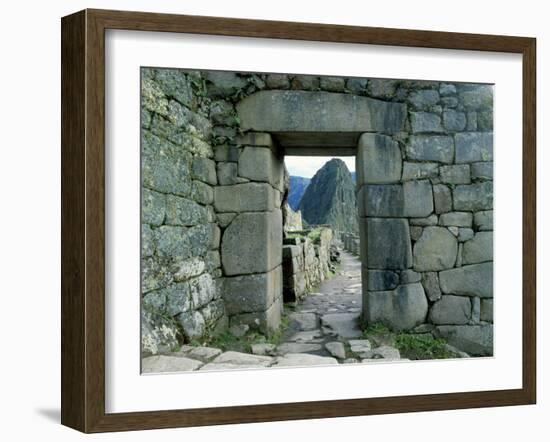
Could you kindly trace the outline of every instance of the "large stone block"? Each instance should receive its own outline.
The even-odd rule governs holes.
[[[430,308],[429,319],[433,324],[442,325],[460,325],[467,324],[471,316],[471,302],[469,297],[445,295]]]
[[[142,222],[156,226],[160,225],[164,222],[166,201],[166,195],[143,188],[142,191]]]
[[[408,181],[403,184],[404,205],[403,216],[408,217],[426,217],[433,212],[433,201],[432,186],[429,180],[420,180],[418,181]]]
[[[443,184],[433,185],[434,206],[435,212],[437,214],[449,212],[452,210],[452,194],[450,188]]]
[[[482,211],[474,213],[474,225],[478,230],[483,231],[488,231],[493,230],[493,210],[487,211]]]
[[[275,156],[272,149],[265,147],[260,147],[246,146],[243,150],[239,158],[238,165],[238,176],[249,179],[253,181],[260,181],[269,183],[273,186],[281,191],[283,190],[283,176],[284,165],[283,160]]]
[[[398,286],[400,279],[398,273],[393,271],[383,270],[367,270],[363,273],[366,274],[367,286],[368,291],[383,291],[392,290]]]
[[[422,286],[419,282],[414,284],[400,285],[395,290],[376,292],[368,292],[366,298],[366,305],[363,306],[363,313],[364,317],[369,324],[381,322],[396,330],[408,330],[425,321],[426,316],[428,309],[428,303]]]
[[[157,137],[147,131],[143,131],[142,142],[142,156],[141,160],[143,185],[148,188],[162,192],[185,196],[189,195],[191,188],[191,177],[190,170],[191,154],[185,150],[184,146],[178,146]]]
[[[359,217],[403,217],[404,201],[403,185],[399,184],[372,184],[361,187],[357,195],[359,212]]]
[[[174,259],[185,259],[194,256],[199,256],[203,255],[209,250],[212,238],[212,229],[207,223],[189,228],[177,226],[161,226],[156,230],[157,250],[157,254],[161,257],[166,257]]]
[[[358,204],[360,217],[424,217],[429,215],[433,210],[433,199],[431,183],[427,180],[421,180],[419,181],[409,181],[403,184],[393,184],[367,185],[362,187],[358,193]]]
[[[493,354],[493,325],[477,325],[473,326],[467,325],[444,325],[436,327],[435,333],[448,341],[448,343],[471,355],[480,356],[489,356]]]
[[[491,298],[493,295],[493,262],[468,265],[459,268],[443,271],[439,273],[440,285],[443,293],[472,296],[477,296],[483,298]]]
[[[423,272],[422,275],[422,279],[421,281],[425,291],[426,295],[431,302],[436,301],[441,298],[441,290],[439,284],[438,272]]]
[[[493,132],[468,132],[466,133],[459,133],[455,135],[456,158],[454,162],[459,163],[484,162],[493,160]]]
[[[274,269],[266,273],[223,278],[222,285],[221,294],[224,300],[226,310],[229,315],[262,311],[267,310],[276,300],[282,296],[282,267],[279,266]]]
[[[481,300],[480,311],[480,318],[482,321],[493,322],[493,299],[483,299]]]
[[[264,333],[270,334],[278,328],[281,322],[281,317],[283,310],[283,302],[282,297],[278,297],[267,310],[263,311],[238,314],[230,316],[230,325],[248,325],[251,329],[258,330]]]
[[[448,229],[441,227],[431,226],[424,228],[422,235],[416,243],[413,250],[414,260],[414,269],[418,271],[438,271],[451,268],[455,265],[458,247],[456,238]]]
[[[268,272],[282,263],[282,215],[280,210],[275,210],[271,212],[253,213],[243,213],[238,215],[224,231],[221,244],[222,264],[226,275],[233,275]]]
[[[486,108],[491,108],[493,104],[493,86],[489,85],[465,85],[463,90],[459,91],[459,97],[463,105],[468,109],[474,109],[474,110]]]
[[[441,124],[441,117],[437,114],[426,112],[411,112],[410,115],[412,131],[413,133],[432,132],[443,132],[443,128]]]
[[[219,186],[214,189],[214,206],[217,212],[259,212],[271,210],[274,206],[274,194],[273,189],[268,183],[244,183],[240,184],[227,186]]]
[[[390,218],[386,219],[380,218],[369,218],[367,221],[367,241],[362,243],[360,247],[367,247],[367,264],[369,269],[405,269],[412,267],[412,255],[410,239],[409,226],[406,219],[400,219]]]
[[[441,166],[440,171],[440,178],[443,183],[454,184],[470,184],[470,166],[466,164],[459,165]]]
[[[491,180],[486,182],[477,183],[469,185],[458,185],[453,191],[453,205],[455,210],[474,211],[493,209],[493,184]]]
[[[484,262],[493,260],[493,232],[479,232],[475,234],[474,238],[468,241],[464,242],[463,251],[463,264],[471,264]]]
[[[252,130],[270,132],[287,132],[291,131],[310,132],[371,132],[378,131],[388,133],[394,133],[403,130],[407,113],[405,104],[397,103],[390,103],[357,95],[323,92],[265,90],[253,94],[238,103],[237,110],[242,130]]]
[[[166,215],[165,224],[177,226],[190,226],[207,223],[209,219],[208,211],[206,207],[202,206],[191,200],[185,198],[172,195],[166,195]]]
[[[471,164],[471,171],[473,179],[482,180],[488,180],[486,179],[493,180],[493,162],[478,162]]]
[[[403,166],[402,181],[416,180],[420,179],[433,178],[437,177],[439,173],[439,163],[426,163],[404,162]]]
[[[439,135],[412,135],[406,147],[406,155],[408,159],[420,161],[434,161],[442,163],[452,163],[454,155],[454,145],[452,137]]]
[[[213,185],[217,184],[216,165],[214,161],[210,159],[201,157],[194,157],[192,164],[192,170],[194,178],[209,184]]]
[[[438,103],[440,98],[439,93],[434,90],[429,89],[427,90],[419,90],[411,92],[408,98],[408,100],[415,108],[420,109],[426,109]]]
[[[402,158],[398,143],[389,137],[384,135],[364,133],[359,139],[356,159],[357,181],[359,185],[367,183],[382,184],[399,182],[401,178],[402,164]]]
[[[467,120],[466,119],[466,115],[462,112],[458,112],[454,110],[447,110],[443,112],[443,125],[447,131],[461,131],[465,129]]]
[[[439,219],[439,224],[443,226],[447,226],[464,227],[469,228],[472,224],[472,214],[469,212],[447,212],[449,213],[442,214]]]

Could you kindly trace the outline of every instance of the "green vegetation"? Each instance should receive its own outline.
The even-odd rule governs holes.
[[[312,229],[302,230],[298,230],[290,232],[287,235],[288,238],[308,238],[314,244],[319,244],[323,227],[317,227]]]
[[[430,334],[416,334],[399,333],[395,339],[395,344],[402,356],[411,359],[442,359],[451,358],[456,356],[453,352],[449,351],[446,345],[446,340],[439,338],[435,338]]]
[[[209,336],[200,341],[192,341],[189,345],[200,346],[207,346],[219,348],[223,351],[235,351],[251,353],[251,349],[252,345],[261,343],[272,344],[276,346],[282,342],[283,335],[290,322],[287,312],[284,312],[281,318],[281,323],[279,327],[268,336],[256,331],[249,331],[242,336],[236,336],[227,329],[221,333],[214,336]]]
[[[456,354],[449,350],[444,339],[434,337],[429,333],[416,334],[408,332],[393,332],[385,325],[381,323],[377,323],[366,325],[363,321],[363,338],[371,340],[373,344],[377,345],[382,344],[392,345],[400,351],[401,356],[412,360],[433,359],[443,359],[456,357]]]

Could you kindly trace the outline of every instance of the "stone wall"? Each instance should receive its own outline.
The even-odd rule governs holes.
[[[493,183],[492,87],[483,85],[418,82],[404,94],[401,100],[407,109],[408,118],[404,132],[392,135],[364,133],[360,138],[357,155],[358,201],[362,234],[366,240],[362,250],[364,295],[363,312],[367,322],[383,322],[398,330],[432,331],[464,351],[478,355],[492,354],[493,256]],[[398,89],[388,98],[395,99]]]
[[[295,302],[313,290],[323,281],[328,277],[331,267],[330,259],[331,261],[330,251],[332,240],[332,231],[330,228],[323,227],[313,230],[308,230],[299,232],[300,234],[284,240],[283,251],[283,292],[284,302]],[[313,231],[315,234],[315,239],[310,238]]]
[[[371,322],[383,321],[394,328],[428,330],[447,338],[455,345],[474,354],[491,354],[492,338],[492,87],[483,85],[294,75],[144,69],[142,85],[142,173],[143,177],[142,278],[144,349],[151,351],[173,346],[177,336],[180,341],[202,336],[230,324],[247,324],[268,333],[279,325],[282,306],[282,205],[286,194],[283,151],[319,152],[325,145],[356,153],[365,318]]]
[[[214,206],[214,188],[218,182],[212,144],[212,125],[209,120],[209,103],[202,99],[202,78],[200,74],[167,69],[154,69],[142,68],[141,142],[142,180],[141,246],[142,346],[143,353],[154,353],[176,349],[182,341],[191,341],[224,327],[227,322],[226,312],[219,288],[219,279],[222,275],[220,256],[220,229],[217,224]]]

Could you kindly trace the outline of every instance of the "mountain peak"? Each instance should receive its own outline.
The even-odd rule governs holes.
[[[299,205],[303,218],[310,224],[330,224],[335,230],[353,232],[357,232],[357,212],[354,181],[344,161],[335,158],[327,162],[314,176],[305,191]]]

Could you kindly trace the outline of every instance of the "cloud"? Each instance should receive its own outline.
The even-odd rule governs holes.
[[[314,176],[315,174],[325,163],[334,158],[338,158],[345,162],[350,172],[355,172],[355,156],[343,157],[318,157],[314,156],[310,157],[300,156],[285,156],[285,163],[290,175],[310,178]]]

